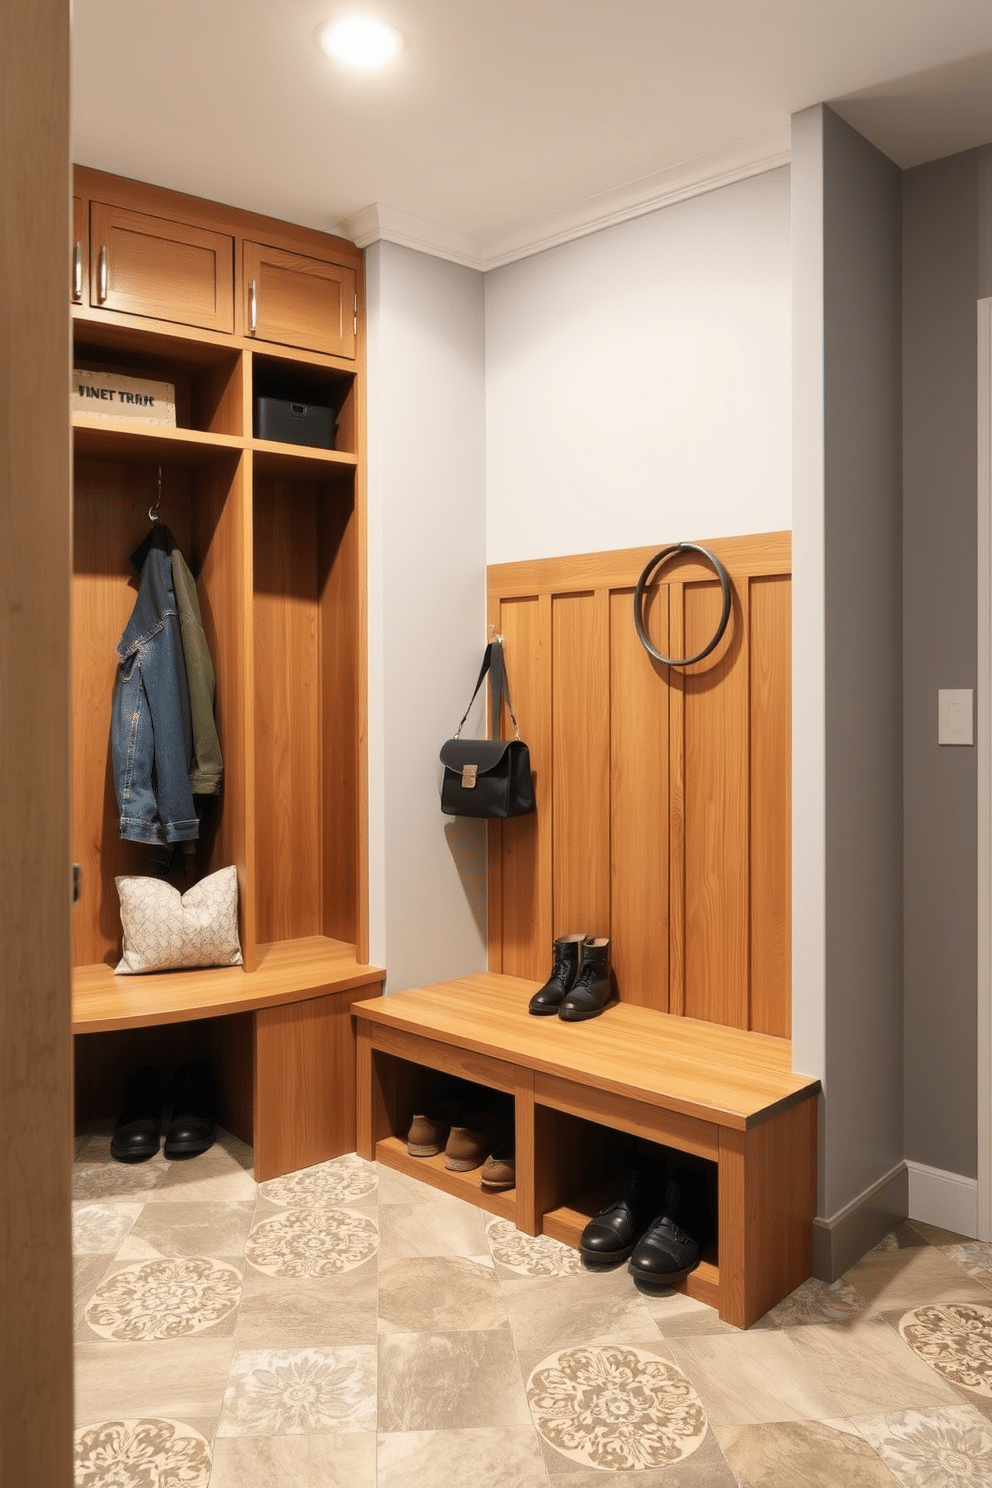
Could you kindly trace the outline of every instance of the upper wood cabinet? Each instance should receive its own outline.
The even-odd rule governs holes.
[[[89,303],[94,307],[180,323],[214,331],[234,332],[233,278],[234,237],[92,200],[90,204],[90,246]]]
[[[243,245],[244,333],[257,339],[348,358],[356,356],[357,307],[355,271],[350,267],[246,240]]]

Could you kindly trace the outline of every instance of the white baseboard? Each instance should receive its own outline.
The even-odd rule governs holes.
[[[909,1218],[914,1219],[973,1238],[978,1235],[978,1205],[977,1180],[907,1160],[906,1165],[909,1181]]]

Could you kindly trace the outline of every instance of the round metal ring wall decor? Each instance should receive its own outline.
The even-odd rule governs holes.
[[[638,637],[647,652],[656,660],[670,666],[681,667],[692,665],[708,656],[719,643],[727,627],[732,607],[732,588],[726,569],[717,557],[707,549],[697,544],[682,542],[663,549],[650,560],[639,577],[634,595],[634,619]],[[643,618],[643,602],[645,589],[657,577],[670,559],[685,552],[697,554],[711,567],[720,581],[722,593],[722,612],[716,631],[706,646],[692,657],[674,658],[663,655],[651,643]]]

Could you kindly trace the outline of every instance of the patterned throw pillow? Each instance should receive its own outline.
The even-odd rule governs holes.
[[[206,877],[183,894],[163,880],[146,877],[118,876],[115,881],[119,892],[123,935],[123,956],[114,971],[118,974],[136,974],[173,969],[235,965],[243,963],[237,928],[237,868],[232,865]]]

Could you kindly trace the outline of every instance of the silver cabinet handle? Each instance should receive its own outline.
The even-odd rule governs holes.
[[[257,288],[256,281],[252,279],[249,285],[249,332],[253,334],[255,333],[257,322]]]
[[[74,300],[79,301],[82,297],[82,264],[81,243],[77,239],[75,243],[73,261],[73,287],[72,292]]]
[[[101,303],[107,299],[107,252],[106,245],[102,245],[100,253],[99,264],[98,293],[98,297]]]

